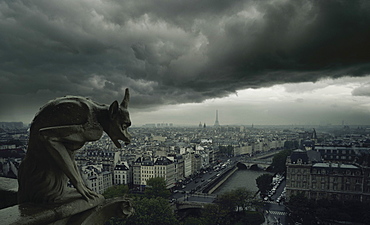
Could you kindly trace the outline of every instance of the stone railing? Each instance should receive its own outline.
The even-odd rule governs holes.
[[[26,203],[15,205],[0,209],[0,223],[10,225],[39,225],[43,224],[64,225],[98,225],[103,224],[112,217],[116,217],[125,218],[129,216],[134,212],[130,200],[122,197],[123,198],[104,199],[104,197],[100,195],[96,198],[86,201],[81,196],[76,190],[72,189],[59,201],[54,203],[46,204]],[[5,192],[4,183],[0,183],[0,190],[2,197]]]

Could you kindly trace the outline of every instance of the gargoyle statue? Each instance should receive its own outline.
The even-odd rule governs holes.
[[[119,140],[124,141],[126,145],[130,143],[131,137],[127,130],[131,123],[128,110],[127,109],[129,101],[129,90],[126,88],[124,99],[120,105],[116,100],[110,106],[97,103],[87,98],[71,96],[62,97],[51,101],[41,108],[32,122],[30,130],[30,135],[26,157],[22,162],[19,169],[18,178],[19,187],[18,198],[18,203],[31,202],[41,203],[50,202],[54,202],[64,195],[67,185],[68,179],[81,195],[87,200],[92,199],[98,195],[86,187],[81,177],[74,159],[75,151],[79,149],[87,142],[95,141],[101,138],[103,131],[107,133],[117,148],[121,147]]]

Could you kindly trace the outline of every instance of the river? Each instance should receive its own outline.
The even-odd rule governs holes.
[[[254,192],[254,193],[258,191],[258,189],[256,183],[256,178],[263,174],[267,173],[271,174],[273,174],[265,171],[259,171],[243,169],[238,169],[231,177],[216,190],[213,194],[218,194],[235,189],[240,187],[244,187],[248,190]]]

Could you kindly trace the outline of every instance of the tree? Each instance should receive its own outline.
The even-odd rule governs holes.
[[[203,210],[202,213],[202,217],[205,222],[204,224],[207,225],[211,225],[226,224],[224,225],[231,224],[228,216],[228,212],[222,208],[221,208],[220,204],[209,204],[205,205]]]
[[[186,217],[182,223],[180,224],[185,225],[204,225],[206,223],[204,219],[205,218],[199,218],[193,217],[189,216],[191,217]]]
[[[298,220],[302,221],[304,225],[307,224],[316,224],[315,211],[318,206],[324,206],[325,208],[324,204],[319,204],[314,201],[307,198],[303,192],[299,192],[298,194],[294,195],[292,195],[288,203],[288,207],[292,210],[292,215],[291,213],[292,218],[296,218],[294,219],[298,221]]]
[[[255,199],[253,193],[245,188],[237,188],[230,191],[225,192],[221,194],[216,198],[215,202],[221,206],[221,207],[229,212],[241,211],[245,211],[249,208],[250,209],[258,205],[259,204],[258,200]]]
[[[129,189],[127,185],[116,185],[111,187],[110,187],[106,189],[106,190],[103,194],[103,195],[106,199],[111,198],[117,197],[121,197],[129,193]]]
[[[248,210],[252,210],[259,205],[260,201],[254,198],[254,194],[245,188],[238,188],[221,194],[216,198],[215,203],[217,204],[217,208],[212,209],[214,210],[218,209],[217,213],[223,217],[218,218],[219,224],[233,224],[238,221],[240,221],[247,216]],[[214,217],[215,220],[215,216]]]
[[[169,190],[167,189],[166,188],[166,182],[164,178],[162,177],[154,177],[156,178],[151,178],[147,180],[147,186],[145,190],[145,195],[149,198],[161,197],[162,198],[168,199],[171,194]]]
[[[234,147],[230,145],[226,146],[219,146],[219,149],[220,153],[221,153],[228,156],[229,155],[233,155],[234,149]]]
[[[293,150],[284,150],[274,155],[271,166],[273,167],[273,171],[276,172],[284,172],[286,169],[286,161],[287,157],[291,155],[292,151]]]
[[[155,198],[147,198],[135,199],[133,206],[136,212],[132,216],[122,221],[122,224],[133,225],[150,225],[154,224],[169,225],[177,224],[178,222],[169,203],[167,199],[164,199],[160,197]]]
[[[270,174],[263,174],[256,178],[256,183],[259,190],[262,194],[266,194],[271,188],[272,180],[273,180],[273,176]]]
[[[246,212],[244,216],[240,218],[240,220],[233,225],[246,225],[244,224],[253,225],[258,225],[262,224],[265,220],[263,214],[255,211],[249,211],[251,212]]]
[[[299,144],[298,141],[294,140],[296,141],[285,141],[284,145],[284,149],[290,150],[294,150],[298,148],[299,148]]]

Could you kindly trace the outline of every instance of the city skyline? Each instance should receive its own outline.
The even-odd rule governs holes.
[[[218,110],[220,125],[288,125],[293,124],[324,125],[329,124],[370,125],[370,33],[368,27],[370,20],[370,3],[366,1],[317,1],[303,0],[229,1],[175,2],[161,1],[91,1],[42,2],[2,1],[0,5],[0,81],[2,85],[0,93],[0,121],[30,123],[39,108],[52,99],[67,95],[86,96],[100,103],[109,104],[115,100],[122,101],[125,87],[130,89],[131,97],[129,108],[133,125],[139,126],[150,123],[172,123],[178,125],[197,125],[201,122],[211,126],[215,123],[215,111]]]

